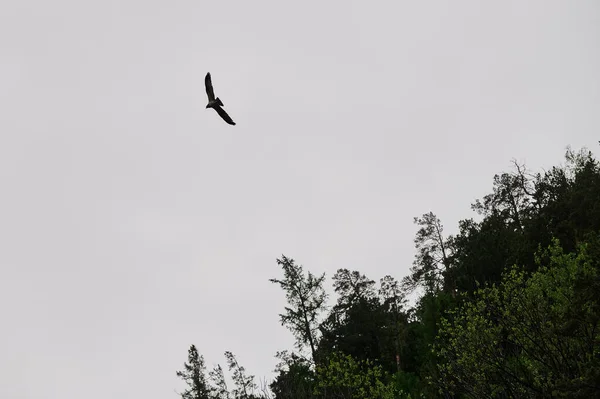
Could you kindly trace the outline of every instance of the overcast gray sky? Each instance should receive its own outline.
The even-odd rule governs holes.
[[[282,1],[32,0],[2,2],[0,21],[0,397],[8,399],[123,398],[177,398],[173,390],[182,387],[175,375],[186,359],[188,346],[194,342],[209,366],[226,363],[222,353],[230,349],[251,374],[270,377],[276,351],[293,347],[292,335],[278,323],[285,299],[282,291],[267,279],[281,275],[275,260],[283,253],[313,272],[331,275],[339,268],[357,269],[376,281],[387,273],[402,279],[413,262],[414,217],[433,210],[452,234],[459,219],[471,217],[470,203],[491,191],[493,174],[508,170],[513,157],[537,171],[562,162],[566,145],[600,152],[600,4],[597,0],[461,1]],[[225,124],[213,110],[205,110],[204,75],[210,70],[215,89],[238,126]]]

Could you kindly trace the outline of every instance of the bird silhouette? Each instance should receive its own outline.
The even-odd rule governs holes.
[[[208,97],[208,103],[205,108],[213,108],[221,117],[226,122],[231,125],[235,125],[235,123],[222,107],[224,106],[223,102],[217,97],[215,98],[214,92],[211,79],[211,75],[210,72],[206,74],[205,80],[205,84],[206,90]]]

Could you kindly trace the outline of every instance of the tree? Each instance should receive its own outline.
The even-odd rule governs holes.
[[[350,271],[346,269],[339,269],[333,277],[333,285],[338,297],[337,303],[321,325],[322,338],[318,347],[318,354],[321,359],[328,359],[330,355],[339,352],[349,355],[360,361],[367,360],[375,361],[387,371],[392,372],[398,368],[394,366],[397,361],[399,352],[395,349],[398,338],[396,334],[398,330],[393,322],[396,316],[389,310],[392,298],[386,303],[378,297],[375,282],[357,271]],[[393,296],[392,280],[386,280],[388,284],[385,292]]]
[[[523,235],[511,227],[502,214],[493,214],[484,218],[481,222],[477,223],[471,219],[459,221],[459,233],[452,238],[453,250],[453,269],[457,290],[464,293],[474,292],[478,287],[487,283],[500,282],[502,272],[508,267],[516,263],[521,264],[531,270],[530,264],[533,260],[533,252],[535,248],[525,242]]]
[[[427,291],[434,292],[442,288],[445,277],[449,284],[444,288],[454,296],[455,284],[454,279],[451,274],[451,260],[452,250],[450,241],[445,239],[443,235],[443,227],[439,219],[431,212],[425,214],[420,218],[414,218],[414,223],[420,226],[414,241],[417,251],[416,259],[411,270],[411,274],[402,281],[407,290],[413,290],[417,285],[421,285],[425,287]]]
[[[216,365],[213,370],[209,372],[209,378],[212,383],[213,389],[212,387],[213,397],[221,399],[230,399],[230,395],[225,379],[224,373],[222,368],[220,365]]]
[[[206,381],[205,372],[205,366],[203,357],[198,352],[195,346],[191,345],[188,351],[188,362],[184,364],[184,371],[176,371],[176,375],[184,380],[188,387],[181,395],[182,399],[211,399],[210,389]]]
[[[597,259],[590,257],[587,245],[581,245],[576,253],[564,253],[557,240],[549,248],[536,257],[540,268],[529,277],[524,271],[515,267],[505,273],[501,284],[481,289],[474,300],[455,312],[453,322],[444,319],[435,350],[439,356],[441,374],[437,382],[442,390],[474,398],[501,397],[548,397],[589,398],[596,397],[600,389],[600,302],[598,295],[600,271]],[[597,238],[592,249],[596,252],[599,247]]]
[[[295,264],[294,260],[282,255],[282,259],[277,259],[277,263],[282,267],[284,274],[284,279],[270,279],[269,281],[279,284],[286,293],[286,297],[289,306],[285,306],[285,312],[279,315],[282,325],[287,326],[297,339],[297,347],[301,350],[307,343],[311,352],[313,363],[317,363],[316,347],[318,343],[319,317],[326,307],[327,294],[323,287],[325,273],[318,277],[309,272],[305,277],[302,266]]]
[[[543,205],[537,220],[536,230],[545,232],[536,234],[547,241],[552,237],[557,237],[566,251],[573,251],[579,242],[584,241],[587,233],[600,231],[600,165],[593,157],[591,152],[583,150],[576,152],[568,148],[565,156],[567,164],[563,167],[554,167],[542,177],[539,177],[538,188],[536,195],[538,199]],[[538,238],[538,243],[547,244]]]
[[[323,337],[327,336],[331,339],[333,331],[343,325],[351,308],[358,306],[366,301],[373,300],[376,294],[374,288],[375,282],[369,279],[357,271],[350,271],[347,269],[338,269],[332,279],[334,290],[338,296],[336,305],[332,309],[328,316],[319,327]]]
[[[532,198],[535,187],[530,175],[527,171],[524,165],[519,165],[516,161],[512,161],[516,171],[511,173],[504,173],[494,176],[494,184],[493,193],[484,196],[483,201],[478,200],[472,205],[472,209],[478,213],[488,216],[494,214],[501,214],[506,220],[510,220],[511,225],[519,231],[523,231],[524,225],[523,219],[527,216],[531,209]]]
[[[325,275],[315,276],[284,256],[276,261],[283,268],[283,278],[269,280],[283,287],[288,301],[280,317],[282,325],[291,330],[296,339],[297,353],[277,353],[281,361],[270,387],[276,398],[316,399],[362,397],[385,397],[392,392],[395,398],[422,397],[501,397],[598,397],[600,374],[600,211],[600,165],[589,152],[567,149],[565,165],[533,175],[523,166],[514,162],[514,170],[494,176],[493,191],[471,205],[482,216],[481,220],[460,220],[457,235],[445,236],[440,220],[431,211],[414,220],[419,228],[414,240],[417,253],[409,275],[399,283],[389,275],[382,278],[379,285],[358,271],[339,269],[332,278],[337,301],[329,313],[325,314],[327,295],[323,287]],[[254,382],[231,355],[230,369],[236,382],[233,392],[228,391],[222,368],[218,366],[208,374],[209,386],[205,383],[203,358],[196,353],[185,371],[177,375],[185,378],[190,388],[181,396],[185,399],[210,398],[215,399],[256,398]],[[414,308],[404,309],[404,295],[418,286],[426,289]],[[301,350],[308,348],[312,355],[304,357]]]
[[[392,328],[394,337],[394,344],[396,363],[396,371],[400,372],[402,368],[401,357],[401,350],[404,343],[407,322],[405,314],[401,313],[406,302],[404,293],[400,285],[393,277],[386,275],[384,278],[380,279],[380,285],[379,294],[388,313],[392,316],[393,322]]]
[[[239,364],[234,355],[230,352],[226,350],[225,355],[228,364],[229,370],[233,372],[232,378],[236,386],[236,387],[232,392],[234,399],[251,399],[255,397],[253,392],[258,388],[254,381],[254,375],[246,375],[245,368]]]
[[[389,328],[391,325],[391,321],[383,306],[375,299],[363,299],[343,311],[343,315],[339,318],[339,322],[331,322],[323,330],[323,337],[319,345],[318,352],[321,360],[325,361],[335,352],[342,352],[359,360],[373,360],[385,366],[386,370],[395,370],[394,361],[393,330]],[[329,319],[335,314],[331,312]]]
[[[208,373],[208,379],[211,383],[210,385],[207,381],[205,365],[203,357],[198,352],[195,346],[191,344],[188,354],[188,363],[184,364],[185,371],[177,371],[177,376],[183,379],[187,384],[189,388],[181,394],[182,399],[231,399],[258,399],[262,396],[254,394],[257,386],[254,382],[254,376],[250,376],[246,375],[245,368],[240,365],[235,357],[231,352],[227,351],[225,353],[229,368],[232,373],[232,378],[235,384],[235,389],[230,393],[227,387],[222,367],[218,365]],[[266,391],[262,397],[268,397]]]
[[[287,351],[277,352],[277,357],[281,360],[275,370],[278,374],[275,379],[270,385],[270,387],[275,396],[275,399],[311,399],[316,396],[314,395],[315,383],[315,374],[307,360],[293,353]]]
[[[353,358],[340,352],[335,352],[331,356],[326,364],[317,366],[317,384],[316,393],[325,398],[352,399],[370,399],[374,398],[387,399],[394,399],[394,385],[384,383],[386,377],[381,367],[368,360],[358,361]]]
[[[372,299],[375,297],[376,293],[374,288],[375,282],[369,279],[364,275],[357,271],[350,271],[347,269],[338,269],[336,273],[333,277],[333,284],[334,290],[338,295],[337,305],[340,310],[351,306],[361,300]]]

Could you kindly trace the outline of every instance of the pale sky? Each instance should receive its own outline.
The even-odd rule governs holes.
[[[471,217],[470,203],[491,191],[493,174],[509,170],[512,157],[537,171],[561,163],[567,145],[600,153],[600,7],[598,0],[460,1],[289,1],[25,0],[2,2],[0,22],[0,397],[8,399],[123,398],[176,399],[181,385],[174,372],[181,369],[190,344],[196,344],[209,366],[226,363],[222,352],[231,350],[250,373],[271,378],[275,351],[292,348],[293,337],[278,321],[286,301],[283,292],[267,279],[282,276],[275,260],[283,253],[316,274],[333,275],[338,268],[358,270],[376,281],[388,273],[401,280],[413,261],[414,217],[433,210],[452,234],[459,219]],[[205,106],[204,75],[211,71],[216,93],[238,125],[229,126]]]

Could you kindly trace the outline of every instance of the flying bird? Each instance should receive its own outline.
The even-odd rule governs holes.
[[[223,102],[217,97],[215,99],[211,78],[210,72],[206,74],[205,80],[205,84],[206,90],[208,97],[208,103],[206,108],[213,108],[222,118],[226,122],[231,125],[235,125],[235,123],[222,107],[224,106]]]

